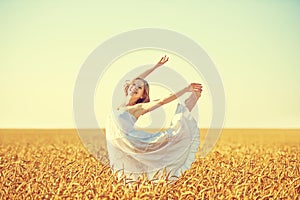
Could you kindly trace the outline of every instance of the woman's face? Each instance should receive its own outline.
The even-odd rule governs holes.
[[[132,84],[131,83],[128,89],[128,95],[129,95],[134,98],[137,99],[142,98],[144,93],[144,82],[141,80],[134,80]]]

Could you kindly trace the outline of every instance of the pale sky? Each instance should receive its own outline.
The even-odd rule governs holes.
[[[224,128],[300,128],[300,61],[299,57],[300,47],[300,2],[295,0],[279,1],[218,1],[214,3],[207,1],[109,1],[105,2],[93,1],[83,3],[79,1],[12,1],[0,1],[0,21],[1,25],[0,38],[0,128],[75,128],[73,116],[73,91],[77,75],[82,65],[92,51],[103,42],[115,35],[128,31],[140,28],[159,28],[172,30],[187,36],[199,44],[214,62],[223,82],[226,98],[226,118],[224,124]],[[110,67],[116,71],[120,65],[133,67],[156,62],[164,52],[154,51],[150,53],[141,51],[129,55],[125,55]],[[201,120],[198,122],[200,127],[204,128],[209,126],[211,115],[211,100],[205,80],[203,97],[199,103]],[[185,61],[169,53],[170,61],[167,67],[173,68],[179,71],[188,66]],[[103,120],[107,111],[99,105],[95,105],[95,111],[98,120]],[[167,93],[154,86],[153,96]],[[113,80],[119,80],[120,76],[115,72],[107,75]],[[192,72],[185,77],[202,81],[202,77],[194,77]],[[102,98],[99,89],[95,93],[96,102]]]

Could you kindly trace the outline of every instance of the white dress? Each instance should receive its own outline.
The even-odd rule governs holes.
[[[190,168],[190,166],[194,160],[200,143],[200,133],[195,120],[185,106],[178,104],[175,114],[172,119],[171,125],[166,131],[162,131],[155,133],[149,133],[141,130],[137,130],[133,127],[137,119],[127,111],[119,111],[115,114],[110,115],[106,125],[106,139],[110,165],[114,171],[124,172],[127,178],[137,179],[140,174],[146,173],[148,179],[152,179],[154,175],[159,169],[161,173],[165,167],[170,176],[174,176],[179,177],[181,173]]]

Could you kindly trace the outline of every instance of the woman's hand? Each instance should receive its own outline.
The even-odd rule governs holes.
[[[201,93],[202,91],[202,85],[199,83],[191,83],[187,88],[187,92]]]
[[[165,54],[165,56],[160,59],[160,60],[156,65],[156,67],[162,66],[163,65],[168,61],[169,57],[168,58]]]

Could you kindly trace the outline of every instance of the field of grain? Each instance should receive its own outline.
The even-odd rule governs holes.
[[[154,181],[141,178],[137,181],[126,180],[125,176],[117,178],[108,167],[104,166],[88,153],[81,143],[75,130],[1,130],[0,131],[0,199],[139,199],[300,199],[300,130],[225,129],[216,146],[206,158],[197,158],[189,170],[184,173],[177,181],[168,181],[167,174]]]

